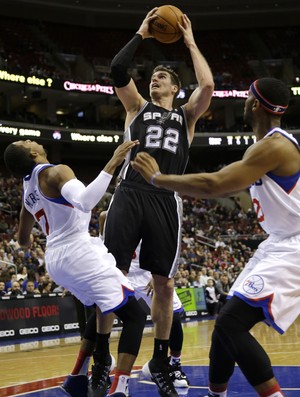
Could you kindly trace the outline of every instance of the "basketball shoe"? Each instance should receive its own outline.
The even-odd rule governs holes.
[[[169,373],[170,377],[174,385],[174,387],[179,388],[188,388],[190,383],[185,373],[183,371],[180,363],[179,361],[172,364],[170,362]]]
[[[93,354],[94,360],[94,365],[92,365],[92,373],[89,381],[88,390],[88,397],[104,397],[107,391],[111,384],[111,379],[110,381],[109,373],[114,369],[115,365],[115,360],[113,356],[109,354],[104,358],[100,356],[96,353]]]
[[[68,375],[61,387],[62,389],[71,395],[71,397],[86,397],[88,393],[88,377],[85,375]]]
[[[157,385],[159,393],[161,397],[178,397],[178,393],[176,391],[171,378],[169,374],[169,364],[165,363],[162,367],[156,369],[153,360],[149,360],[142,368],[142,372],[146,379],[150,379]]]

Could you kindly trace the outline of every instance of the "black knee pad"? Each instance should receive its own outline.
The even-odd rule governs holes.
[[[123,327],[119,342],[118,349],[118,353],[126,353],[131,354],[137,356],[139,350],[144,327],[146,320],[146,314],[137,301],[134,297],[129,297],[127,303],[119,309],[114,312],[120,318],[123,323]]]
[[[175,312],[177,313],[173,313],[173,318],[170,335],[169,342],[169,346],[171,350],[171,352],[179,352],[182,350],[183,340],[183,334],[181,318],[181,313]]]
[[[261,308],[252,307],[241,299],[235,296],[234,296],[228,300],[225,306],[223,307],[218,316],[215,324],[217,329],[223,329],[225,333],[227,329],[230,334],[232,333],[249,331],[255,324],[263,320],[264,316],[263,312]]]
[[[264,319],[263,311],[259,308],[252,307],[237,297],[233,297],[224,307],[217,318],[215,324],[214,337],[218,339],[226,351],[237,363],[251,385],[256,386],[269,380],[274,376],[271,366],[270,359],[262,347],[250,333],[250,329],[257,323]]]

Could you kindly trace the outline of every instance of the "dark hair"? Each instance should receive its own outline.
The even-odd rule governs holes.
[[[170,74],[171,80],[173,84],[178,86],[178,91],[176,92],[179,92],[181,88],[181,82],[178,75],[174,70],[169,67],[167,67],[163,65],[159,65],[155,67],[152,73],[153,74],[159,71],[164,71]]]
[[[290,90],[286,84],[282,81],[278,79],[274,78],[264,77],[266,78],[261,78],[256,81],[257,87],[262,95],[266,100],[272,104],[276,105],[280,105],[285,107],[288,106],[290,98]]]
[[[7,168],[12,174],[16,176],[23,177],[30,174],[35,165],[35,163],[30,156],[30,150],[18,145],[12,143],[12,144],[8,145],[4,152],[4,161]]]

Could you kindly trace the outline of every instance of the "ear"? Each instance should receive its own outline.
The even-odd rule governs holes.
[[[37,158],[39,154],[35,151],[30,151],[30,156],[33,160]]]
[[[252,106],[252,111],[254,111],[258,110],[261,106],[260,107],[260,102],[256,99],[255,99]]]
[[[174,96],[178,93],[179,89],[180,88],[176,85],[172,85],[172,92]]]

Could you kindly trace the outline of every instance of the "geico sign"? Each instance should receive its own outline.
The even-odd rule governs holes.
[[[35,328],[28,328],[20,329],[19,332],[20,335],[37,334],[38,334],[39,331],[37,327],[33,327]]]
[[[14,336],[15,335],[15,331],[13,330],[2,330],[4,331],[0,331],[0,337]]]
[[[77,323],[67,323],[69,324],[64,324],[64,329],[67,330],[73,329],[77,329],[79,328],[79,324]]]
[[[59,331],[60,329],[59,325],[51,325],[49,326],[43,326],[41,330],[43,331],[41,332],[52,332]]]
[[[197,314],[197,311],[187,311],[186,314],[186,316],[197,316],[198,312]]]

